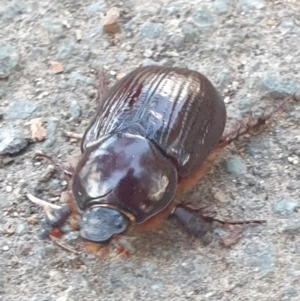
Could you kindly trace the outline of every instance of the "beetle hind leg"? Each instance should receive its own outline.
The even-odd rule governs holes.
[[[172,214],[177,220],[187,231],[190,234],[196,238],[200,239],[203,244],[206,245],[210,244],[212,240],[212,235],[211,237],[212,229],[212,223],[207,222],[198,212],[185,206],[181,205],[180,205],[175,208],[175,209]]]
[[[273,108],[268,112],[265,114],[261,116],[256,118],[252,116],[252,114],[233,127],[231,131],[223,136],[220,140],[217,146],[218,149],[223,148],[230,144],[232,142],[236,140],[240,137],[248,133],[253,130],[257,130],[260,126],[265,124],[277,113],[291,100],[296,100],[296,99],[295,95],[290,95],[281,101],[277,107]]]
[[[212,240],[212,233],[213,229],[212,225],[214,221],[225,226],[238,226],[256,224],[262,224],[266,222],[265,220],[256,220],[234,221],[225,221],[215,218],[211,216],[204,215],[201,209],[200,210],[192,209],[187,206],[181,205],[178,205],[173,212],[173,216],[179,221],[181,225],[183,225],[188,232],[196,238],[200,239],[203,244],[206,245],[210,244]]]

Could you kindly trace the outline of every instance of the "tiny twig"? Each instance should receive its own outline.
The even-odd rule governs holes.
[[[44,209],[48,207],[52,208],[53,209],[61,209],[61,206],[53,204],[49,202],[43,200],[36,197],[31,194],[28,194],[26,195],[29,200],[34,203],[44,208]]]
[[[60,240],[50,235],[51,240],[57,244],[57,245],[63,249],[75,254],[79,254],[81,253],[77,251],[73,248],[65,244]]]
[[[83,138],[83,134],[81,134],[69,131],[63,131],[64,134],[69,138],[73,138],[81,140]]]

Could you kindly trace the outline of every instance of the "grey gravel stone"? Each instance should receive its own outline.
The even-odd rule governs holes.
[[[160,37],[161,33],[163,30],[163,24],[159,23],[155,23],[147,21],[143,23],[140,28],[140,32],[142,36],[143,37],[149,39],[156,39]]]
[[[50,120],[49,121],[47,125],[47,139],[43,144],[43,148],[49,148],[54,145],[55,141],[56,141],[56,137],[59,124],[59,119],[55,118],[54,118]]]
[[[162,59],[160,62],[159,60],[159,65],[167,67],[171,67],[174,66],[175,62],[175,61],[169,58],[166,58]]]
[[[199,28],[201,29],[205,29],[210,28],[213,24],[213,18],[210,11],[208,10],[206,6],[202,6],[201,8],[196,10],[192,15],[192,19],[194,24]]]
[[[232,4],[230,0],[215,0],[213,6],[216,13],[221,15],[222,14],[226,14],[230,12],[231,6]]]
[[[31,116],[39,107],[38,103],[34,101],[28,100],[18,100],[14,102],[13,102],[7,110],[5,116],[8,119],[25,119]]]
[[[96,14],[100,12],[105,12],[105,11],[107,8],[106,2],[103,0],[92,4],[87,7],[87,13],[90,14]]]
[[[182,26],[181,30],[184,36],[185,41],[190,43],[194,43],[198,41],[199,40],[199,36],[197,31],[193,25],[187,23],[187,24],[182,25]]]
[[[173,35],[170,40],[170,42],[174,49],[176,49],[179,53],[179,51],[183,51],[185,47],[184,39],[185,38],[179,35]]]
[[[244,10],[261,9],[265,7],[265,3],[264,0],[240,0],[239,3],[242,9]]]
[[[299,232],[300,228],[300,219],[296,219],[296,220],[289,221],[289,224],[283,229],[283,233],[290,234],[295,234]]]
[[[242,97],[238,105],[239,109],[243,112],[249,112],[251,108],[254,104],[255,103],[255,99],[252,97],[247,97],[247,96],[243,98]]]
[[[174,16],[178,18],[184,18],[188,10],[188,2],[184,2],[184,1],[182,2],[175,2],[163,7],[161,11],[161,15],[165,16],[168,15]]]
[[[275,203],[272,207],[274,213],[282,215],[287,217],[292,215],[295,211],[295,210],[298,206],[298,202],[292,198],[286,197],[281,200]]]
[[[7,137],[2,140],[0,137],[0,155],[13,155],[18,153],[25,149],[28,145],[28,139],[22,138],[24,137],[20,137],[10,136],[12,137]]]
[[[95,79],[85,76],[75,71],[71,73],[70,76],[69,82],[71,86],[75,87],[83,83],[89,85],[94,86],[96,83]]]
[[[284,301],[288,301],[292,299],[293,297],[298,296],[298,293],[295,287],[289,283],[286,283],[284,286],[284,297],[283,299]]]
[[[292,93],[300,94],[300,85],[294,78],[290,78],[286,77],[287,78],[281,78],[275,75],[270,74],[261,79],[261,83],[262,85],[267,91],[274,92],[281,94],[294,94]]]
[[[61,182],[57,179],[52,179],[49,184],[49,186],[51,189],[56,190],[60,188],[61,186]]]
[[[71,63],[70,64],[66,64],[64,68],[64,73],[69,73],[75,70],[76,69],[76,65]]]
[[[57,58],[61,60],[70,58],[71,54],[72,55],[74,48],[74,41],[69,39],[64,41],[58,46],[57,51]]]
[[[273,271],[276,262],[276,258],[274,250],[272,247],[256,245],[254,244],[250,244],[245,247],[244,252],[244,256],[242,260],[245,266],[254,268],[258,268],[260,269],[260,273],[259,277],[262,278],[266,276],[268,274]]]
[[[24,5],[22,2],[18,1],[11,1],[11,3],[5,6],[2,12],[0,10],[0,15],[3,20],[11,22],[14,21],[15,18],[22,14],[24,9]]]
[[[72,100],[70,104],[70,112],[72,117],[75,118],[79,118],[81,116],[82,112],[81,108],[77,101],[76,100]]]
[[[217,76],[218,86],[220,90],[222,90],[227,86],[229,85],[232,79],[232,75],[230,71],[227,69],[223,69],[225,70],[220,71]]]
[[[128,58],[126,54],[121,54],[123,53],[119,54],[118,53],[117,58],[118,62],[122,64],[123,63],[128,59]]]
[[[8,201],[4,194],[0,193],[0,208],[4,208],[8,206],[9,206],[10,203]]]
[[[146,59],[142,62],[142,66],[150,66],[159,65],[159,63],[154,61],[154,60],[148,58]]]
[[[0,155],[13,155],[18,153],[26,148],[29,142],[27,141],[29,140],[24,137],[24,133],[21,130],[9,127],[2,127],[2,128],[0,132]]]
[[[41,22],[41,27],[46,30],[49,34],[52,34],[60,36],[62,34],[63,30],[63,26],[62,22],[57,20],[46,19]]]
[[[279,28],[280,28],[284,30],[286,29],[290,29],[294,27],[295,25],[295,24],[292,18],[291,18],[284,20],[280,23]]]
[[[152,285],[151,284],[151,289],[154,290],[158,290],[162,288],[163,286],[163,284],[161,283],[157,283]]]
[[[79,232],[77,231],[72,231],[68,233],[66,233],[63,237],[64,241],[69,242],[73,241],[78,239],[79,235]]]
[[[237,176],[244,175],[247,171],[247,167],[245,162],[241,157],[237,155],[233,155],[233,156],[226,160],[225,165],[226,171],[231,174],[235,176]]]
[[[21,223],[17,225],[16,230],[16,234],[18,234],[20,236],[24,235],[26,228],[26,226],[22,223]]]
[[[1,83],[0,81],[0,98],[4,96],[6,92],[7,88],[7,85],[5,83]]]
[[[19,59],[19,56],[16,49],[11,45],[7,43],[0,42],[0,79],[4,79],[8,77],[15,68],[17,67]]]

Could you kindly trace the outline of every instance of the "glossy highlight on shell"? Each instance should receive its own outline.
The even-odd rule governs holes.
[[[82,144],[82,150],[95,143],[105,134],[115,132],[128,132],[137,133],[153,142],[176,166],[180,178],[184,178],[198,169],[211,150],[215,146],[223,132],[226,121],[226,109],[221,96],[205,76],[197,72],[182,68],[166,68],[155,66],[137,68],[126,76],[109,91],[86,132]]]

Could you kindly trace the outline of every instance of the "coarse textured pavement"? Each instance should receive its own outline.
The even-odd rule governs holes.
[[[40,240],[42,210],[27,200],[26,193],[32,193],[38,197],[56,202],[66,184],[61,173],[51,173],[49,162],[34,159],[35,152],[43,150],[61,163],[79,150],[79,140],[66,138],[62,131],[83,132],[96,108],[95,71],[102,65],[107,71],[110,85],[138,65],[155,65],[188,67],[204,73],[216,86],[224,96],[228,113],[228,125],[252,112],[257,115],[274,106],[289,93],[300,94],[300,0],[224,0],[206,1],[134,0],[114,1],[0,0],[0,152],[2,156],[0,170],[0,299],[25,301],[110,300],[204,300],[259,301],[300,300],[300,215],[299,211],[300,189],[300,104],[291,104],[262,132],[239,141],[225,151],[213,169],[185,199],[217,213],[217,217],[224,219],[267,219],[267,225],[245,227],[238,242],[228,248],[219,243],[229,230],[215,225],[214,238],[211,244],[206,246],[188,236],[173,220],[167,221],[158,232],[127,236],[122,239],[132,254],[128,259],[113,254],[98,256],[86,253],[76,254],[62,248],[52,241]],[[118,7],[120,32],[115,35],[105,34],[101,21],[110,7]],[[47,140],[28,144],[31,120],[41,117],[47,132]],[[80,243],[76,232],[70,232],[64,239],[64,243],[76,246]],[[8,162],[7,154],[13,154],[13,162]]]

